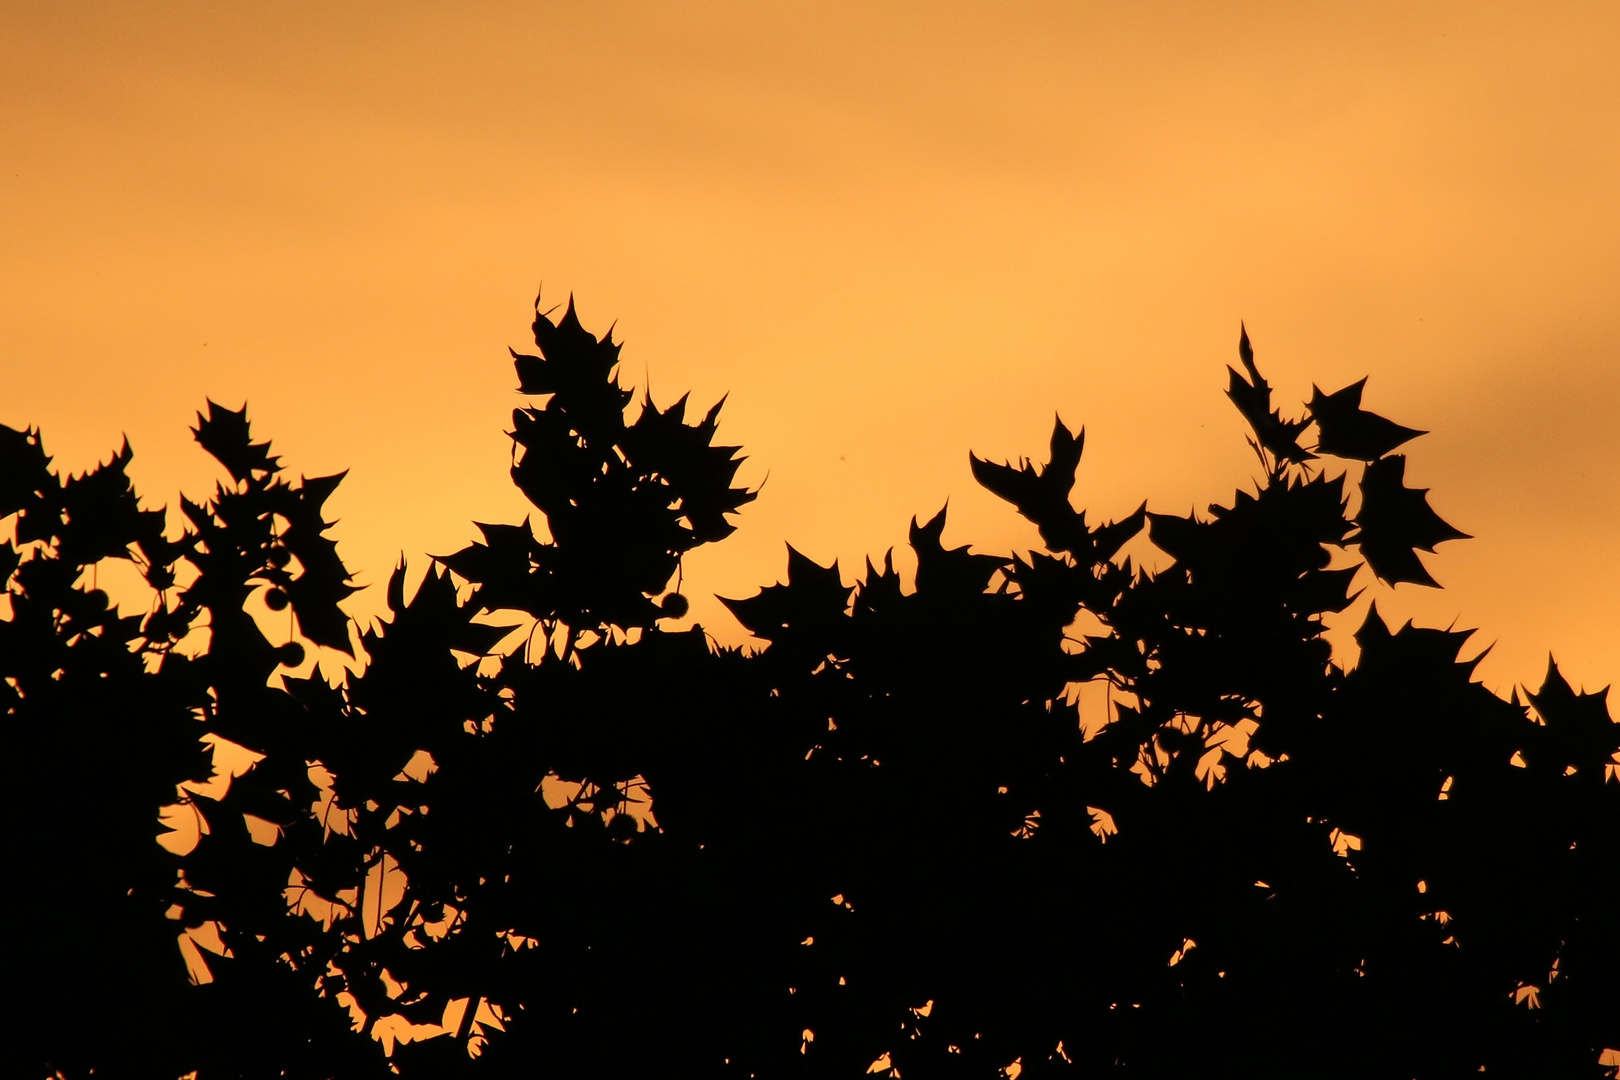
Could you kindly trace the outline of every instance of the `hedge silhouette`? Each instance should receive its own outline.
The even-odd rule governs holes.
[[[164,510],[142,510],[125,473],[131,451],[65,481],[52,471],[38,432],[0,428],[0,509],[14,532],[0,553],[11,608],[0,624],[0,661],[20,806],[15,1045],[27,1075],[257,1077],[618,1075],[1297,1076],[1604,1075],[1620,1047],[1619,732],[1600,694],[1576,693],[1552,663],[1540,690],[1503,700],[1472,681],[1463,632],[1389,625],[1371,608],[1350,671],[1333,663],[1321,620],[1348,607],[1361,565],[1385,583],[1435,584],[1415,552],[1461,536],[1403,481],[1408,429],[1361,408],[1364,379],[1283,416],[1243,334],[1227,394],[1251,426],[1262,479],[1201,517],[1148,513],[1094,526],[1068,502],[1085,437],[1056,421],[1046,464],[969,461],[975,479],[1037,525],[1045,550],[998,557],[944,545],[945,511],[911,527],[915,581],[869,560],[854,584],[789,547],[786,581],[725,603],[764,649],[716,649],[700,628],[666,629],[688,611],[677,585],[683,553],[725,537],[753,492],[735,485],[739,448],[714,445],[720,404],[689,424],[685,398],[663,410],[617,383],[618,345],[584,331],[571,303],[556,323],[536,309],[537,356],[514,355],[521,390],[538,402],[513,414],[513,478],[545,523],[479,524],[484,541],[440,558],[408,599],[403,562],[387,584],[387,618],[354,637],[338,604],[354,590],[320,510],[342,475],[291,482],[245,416],[210,403],[194,434],[230,476],[170,534]],[[155,593],[146,615],[122,615],[94,585],[99,561],[133,560]],[[180,794],[207,830],[184,856],[153,843],[155,814]],[[259,755],[217,800],[195,789],[211,770],[202,734]],[[305,643],[364,655],[364,667],[338,685],[293,675]],[[255,593],[298,628],[277,643],[244,608]],[[1143,530],[1170,565],[1146,572],[1119,551]],[[1077,685],[1108,683],[1107,715],[1081,714]]]

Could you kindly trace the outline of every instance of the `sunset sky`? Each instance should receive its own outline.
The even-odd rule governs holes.
[[[368,588],[349,607],[369,619],[401,550],[416,569],[474,539],[473,521],[518,521],[529,508],[508,479],[510,409],[522,404],[506,348],[526,349],[537,287],[548,307],[575,294],[586,327],[624,340],[623,381],[705,406],[728,392],[721,439],[746,448],[741,480],[764,487],[732,538],[687,559],[694,616],[726,644],[748,640],[711,595],[745,596],[782,575],[785,542],[851,574],[950,499],[947,541],[997,553],[1038,545],[1034,529],[970,479],[966,455],[1043,457],[1054,411],[1089,434],[1075,499],[1096,518],[1207,507],[1257,475],[1240,418],[1221,395],[1242,319],[1284,410],[1368,374],[1366,407],[1432,433],[1409,445],[1408,481],[1471,540],[1445,544],[1425,561],[1445,590],[1375,586],[1339,622],[1358,623],[1371,596],[1388,618],[1479,628],[1487,685],[1538,684],[1550,649],[1572,682],[1596,690],[1620,676],[1620,4],[1592,3],[738,3],[57,3],[5,0],[0,13],[0,423],[40,426],[59,467],[79,472],[131,439],[136,482],[149,507],[205,494],[222,474],[187,431],[206,398],[241,405],[295,473],[352,472],[329,504],[343,556]]]

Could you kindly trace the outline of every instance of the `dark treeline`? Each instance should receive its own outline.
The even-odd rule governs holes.
[[[1620,733],[1600,694],[1577,693],[1552,664],[1540,689],[1503,700],[1473,680],[1463,632],[1389,625],[1371,608],[1349,671],[1332,662],[1322,618],[1348,608],[1356,585],[1435,584],[1415,552],[1460,536],[1404,481],[1406,429],[1360,407],[1364,380],[1282,415],[1244,337],[1227,394],[1251,427],[1260,478],[1202,515],[1135,514],[1094,525],[1068,501],[1085,439],[1057,421],[1045,465],[970,460],[975,479],[1037,525],[1045,550],[1001,557],[944,545],[945,512],[911,526],[915,580],[869,560],[855,583],[789,548],[786,581],[726,604],[764,649],[717,649],[698,627],[679,631],[681,556],[727,535],[753,492],[735,484],[739,448],[715,445],[718,405],[689,420],[685,398],[661,409],[617,383],[618,345],[583,330],[571,305],[558,322],[536,312],[538,355],[515,357],[520,389],[536,403],[513,414],[513,478],[545,523],[478,524],[483,541],[436,560],[412,596],[396,570],[381,623],[355,635],[339,605],[354,589],[321,512],[342,476],[291,480],[245,416],[210,403],[194,434],[229,474],[207,500],[143,511],[126,475],[129,447],[84,476],[59,477],[37,432],[0,428],[0,566],[10,603],[0,628],[12,806],[9,1072],[34,1077],[745,1076],[1128,1076],[1604,1076],[1620,1045]],[[148,611],[127,615],[93,585],[106,559],[132,560],[154,592]],[[192,789],[213,771],[204,735],[261,756],[217,801]],[[184,856],[155,843],[157,812],[183,794],[207,830]],[[340,685],[293,676],[308,643],[365,659]],[[1148,573],[1119,554],[1142,531],[1169,565]],[[1080,714],[1077,685],[1107,683],[1107,715]]]

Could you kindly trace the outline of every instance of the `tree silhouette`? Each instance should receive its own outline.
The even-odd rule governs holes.
[[[617,383],[618,345],[584,331],[571,303],[557,322],[536,310],[537,356],[514,355],[520,389],[539,403],[513,413],[513,478],[545,523],[478,524],[484,541],[438,559],[409,598],[403,561],[387,585],[387,618],[354,635],[338,604],[354,590],[320,513],[342,476],[290,481],[240,412],[210,404],[194,434],[230,475],[171,538],[163,510],[142,510],[125,474],[129,448],[80,478],[55,475],[37,432],[0,428],[0,507],[14,534],[0,549],[9,600],[0,650],[26,828],[19,1045],[29,1075],[300,1077],[583,1074],[1014,1076],[1072,1075],[1599,1075],[1620,1042],[1619,731],[1599,694],[1576,693],[1551,662],[1540,690],[1503,700],[1472,680],[1463,632],[1388,625],[1370,608],[1350,670],[1333,663],[1322,620],[1349,607],[1362,566],[1385,583],[1436,584],[1415,552],[1460,537],[1403,478],[1410,430],[1362,408],[1363,379],[1284,417],[1243,333],[1227,393],[1251,427],[1263,478],[1200,517],[1147,512],[1093,527],[1069,500],[1085,437],[1056,420],[1046,464],[969,459],[974,478],[1037,526],[1045,550],[996,557],[945,544],[946,512],[911,525],[915,580],[868,560],[856,582],[788,547],[786,581],[724,603],[764,649],[717,649],[700,629],[666,629],[688,611],[677,585],[684,552],[723,539],[754,492],[735,485],[739,448],[714,445],[720,404],[688,424],[685,397],[663,410]],[[94,585],[99,561],[133,560],[155,593],[146,616],[123,616]],[[152,843],[153,819],[176,789],[206,830],[183,856]],[[221,792],[196,790],[211,770],[200,737],[253,751],[254,764]],[[365,658],[339,685],[295,675],[306,642]],[[1135,539],[1170,559],[1153,573],[1120,554]],[[1077,687],[1106,682],[1107,712],[1081,713]]]

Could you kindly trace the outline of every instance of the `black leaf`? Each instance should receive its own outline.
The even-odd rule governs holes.
[[[1442,519],[1429,507],[1426,497],[1428,489],[1411,489],[1404,486],[1405,455],[1392,455],[1366,465],[1360,484],[1362,504],[1354,522],[1360,528],[1353,541],[1359,544],[1362,556],[1378,576],[1388,584],[1406,582],[1439,587],[1412,549],[1433,552],[1436,544],[1449,540],[1469,538],[1469,534],[1457,530]]]
[[[1307,407],[1318,428],[1317,451],[1343,458],[1368,461],[1381,457],[1406,442],[1427,432],[1402,426],[1374,413],[1363,410],[1360,405],[1366,377],[1331,394],[1325,394],[1313,383],[1313,396]]]
[[[192,431],[197,442],[227,469],[233,479],[239,482],[250,478],[256,473],[270,473],[279,469],[279,459],[270,455],[269,441],[255,444],[251,440],[246,405],[235,411],[226,409],[208,399],[208,417],[198,413],[198,424]]]
[[[1282,417],[1279,411],[1271,408],[1271,388],[1258,371],[1245,327],[1240,326],[1239,356],[1249,376],[1249,381],[1229,366],[1229,387],[1226,394],[1252,428],[1261,447],[1271,452],[1279,463],[1286,462],[1301,463],[1316,456],[1298,445],[1298,437],[1309,422],[1304,420],[1289,420]]]

